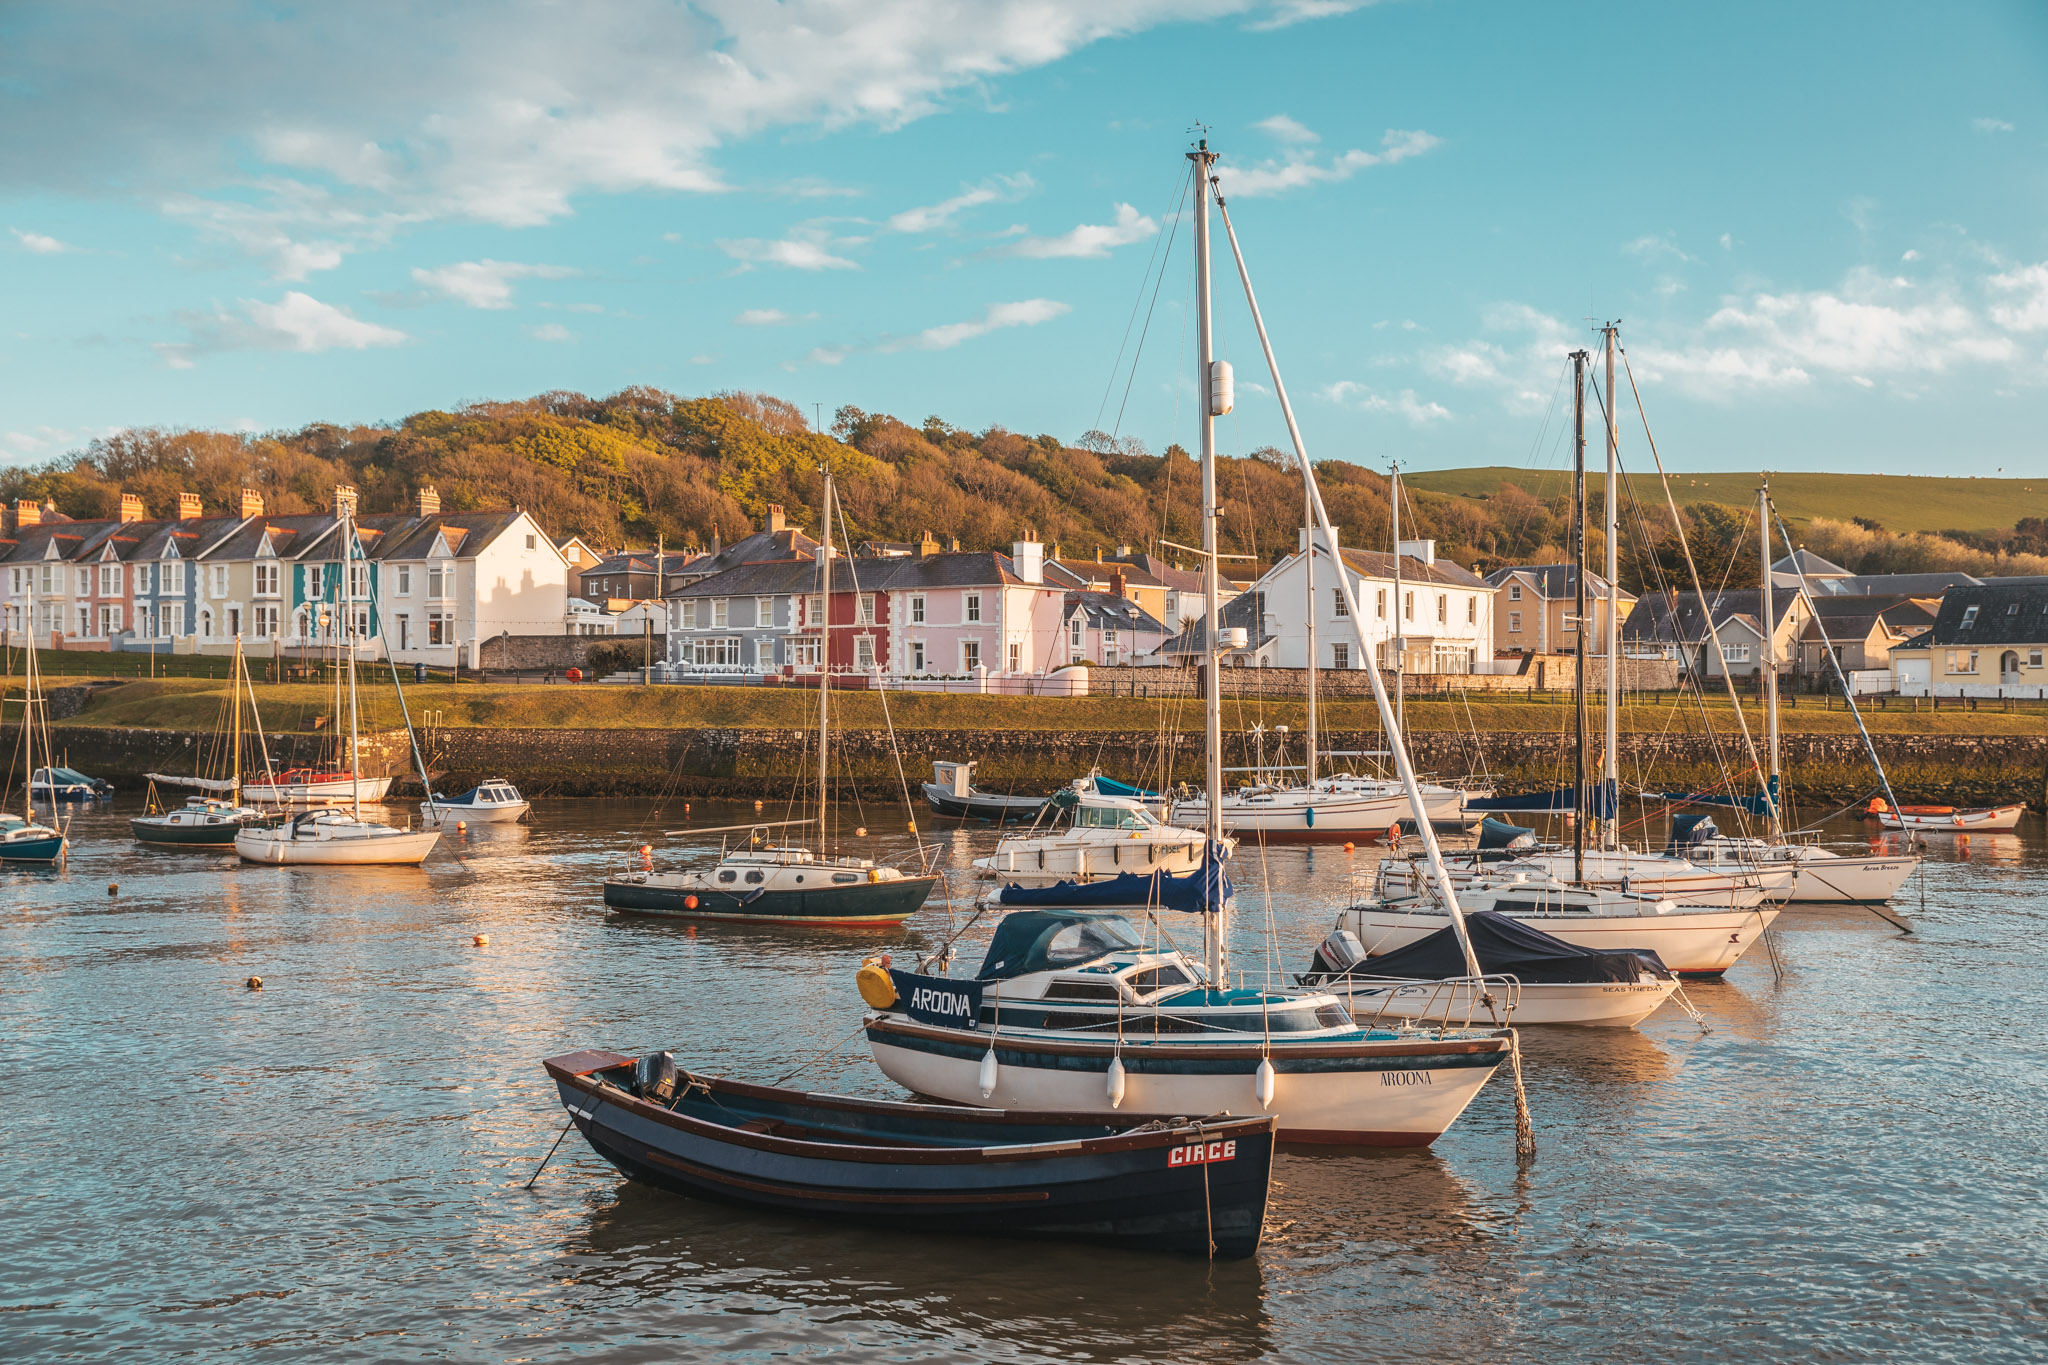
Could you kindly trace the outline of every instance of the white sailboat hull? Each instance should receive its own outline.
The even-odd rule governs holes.
[[[1887,902],[1895,897],[1920,863],[1918,857],[1893,855],[1847,855],[1839,857],[1798,859],[1796,877],[1790,898],[1794,902],[1872,904]]]
[[[1514,1003],[1508,1023],[1515,1026],[1540,1025],[1596,1027],[1632,1027],[1656,1011],[1678,989],[1679,982],[1646,976],[1636,982],[1562,983],[1522,983],[1512,989]],[[1406,1018],[1461,1025],[1468,1019],[1477,1027],[1493,1022],[1493,1015],[1469,983],[1351,983],[1335,980],[1321,982],[1317,988],[1342,998],[1361,1024]],[[1502,993],[1498,986],[1494,992],[1497,1001]]]
[[[876,1061],[887,1076],[914,1093],[968,1105],[1045,1111],[1197,1114],[1270,1112],[1278,1116],[1281,1141],[1345,1145],[1423,1146],[1442,1134],[1472,1101],[1505,1052],[1505,1036],[1464,1043],[1385,1043],[1380,1057],[1355,1055],[1376,1045],[1314,1044],[1299,1048],[1302,1070],[1290,1070],[1293,1060],[1284,1043],[1271,1048],[1275,1070],[1273,1098],[1262,1108],[1257,1095],[1258,1040],[1228,1046],[1126,1042],[1119,1053],[1126,1069],[1122,1105],[1112,1106],[1105,1077],[1117,1049],[1108,1043],[1048,1043],[1006,1035],[996,1040],[998,1064],[995,1088],[985,1097],[980,1086],[981,1063],[991,1035],[870,1019],[869,1038]],[[1206,1073],[1148,1070],[1148,1062],[1159,1054],[1202,1061],[1219,1069]],[[1325,1055],[1354,1053],[1355,1070]],[[935,1040],[955,1044],[936,1051]]]
[[[1399,821],[1412,815],[1406,796],[1345,794],[1313,789],[1292,789],[1243,797],[1225,797],[1220,806],[1223,827],[1229,833],[1268,842],[1337,842],[1394,837]],[[1206,829],[1208,806],[1206,800],[1197,798],[1175,803],[1170,817],[1173,824],[1186,829]]]
[[[457,823],[509,823],[518,821],[529,810],[529,803],[523,800],[517,802],[473,805],[421,802],[420,806],[423,818],[428,822],[450,825]]]
[[[244,830],[235,837],[234,846],[238,855],[246,861],[275,866],[312,865],[330,866],[417,865],[429,854],[440,836],[438,830],[394,831],[388,834],[293,838],[289,834],[289,825],[275,829]]]
[[[1201,869],[1204,836],[1177,830],[1162,830],[1157,834],[1143,833],[1137,838],[1078,839],[1057,835],[1040,838],[1005,838],[994,855],[975,860],[974,866],[1006,884],[1027,887],[1050,886],[1062,881],[1088,883],[1111,880],[1124,873],[1185,875]]]
[[[1733,965],[1781,912],[1770,907],[1744,910],[1703,908],[1613,915],[1571,911],[1544,914],[1507,910],[1514,918],[1566,942],[1603,952],[1654,951],[1668,969],[1683,975],[1718,975]],[[1449,925],[1447,915],[1427,905],[1408,908],[1361,906],[1340,913],[1336,928],[1354,931],[1369,954],[1383,954],[1408,945]]]
[[[304,782],[247,784],[242,789],[243,799],[252,804],[302,806],[348,804],[354,801],[379,802],[386,796],[395,779],[387,776],[378,778],[330,779]]]
[[[1683,905],[1749,908],[1791,894],[1793,873],[1789,868],[1722,871],[1649,855],[1586,851],[1583,878],[1575,884],[1595,889],[1670,900]],[[1404,861],[1382,864],[1379,883],[1383,897],[1415,896],[1430,879],[1425,864]],[[1538,851],[1522,855],[1515,866],[1529,869],[1532,874],[1571,882],[1575,868],[1571,852]],[[1454,859],[1446,859],[1454,886],[1461,890],[1473,884],[1496,884],[1502,874],[1500,863],[1475,867]]]

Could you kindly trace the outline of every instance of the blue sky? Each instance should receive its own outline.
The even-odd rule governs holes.
[[[1176,237],[1135,375],[1115,359],[1179,194],[1189,125],[1205,122],[1312,454],[1380,465],[1555,464],[1559,368],[1593,317],[1618,316],[1667,465],[1930,473],[2032,472],[2048,423],[2048,9],[2021,3],[1540,7],[1453,0],[1080,0],[506,4],[40,4],[0,10],[0,460],[42,460],[126,424],[285,428],[565,389],[763,390],[794,400],[1073,437],[1112,423],[1153,448],[1190,437],[1187,227]],[[1240,408],[1219,433],[1226,451],[1285,441],[1242,304],[1218,257],[1220,352],[1239,369]]]

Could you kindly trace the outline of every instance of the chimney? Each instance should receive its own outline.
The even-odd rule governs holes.
[[[123,524],[143,520],[146,512],[141,498],[137,495],[123,492],[120,496],[119,519]]]
[[[1048,552],[1048,557],[1056,562],[1062,557],[1061,546],[1059,542],[1053,542],[1050,546]]]
[[[204,516],[202,500],[199,495],[183,491],[179,495],[179,520],[199,519]]]
[[[243,488],[242,493],[242,509],[239,515],[245,519],[252,517],[259,517],[263,515],[263,495],[252,488]]]
[[[334,513],[337,518],[354,515],[358,504],[357,490],[351,485],[340,484],[335,486],[334,501]]]
[[[770,504],[766,509],[767,515],[766,530],[771,533],[781,532],[787,528],[785,517],[785,508],[781,505]]]
[[[1027,583],[1040,584],[1044,583],[1044,546],[1034,538],[1017,541],[1011,546],[1011,557],[1016,574]]]
[[[916,547],[915,553],[917,558],[922,559],[939,553],[941,547],[937,539],[927,529],[920,532],[920,539]]]
[[[946,549],[950,552],[956,553],[960,551],[960,542],[957,536],[949,536],[946,541]]]
[[[1108,591],[1113,595],[1124,598],[1127,594],[1127,584],[1124,572],[1116,571],[1110,574]]]
[[[422,519],[438,515],[440,511],[440,501],[437,490],[430,484],[420,485],[415,495],[414,515]]]
[[[1116,557],[1121,559],[1130,556],[1132,552],[1132,547],[1127,544],[1120,544],[1116,550]]]
[[[42,510],[39,504],[29,499],[17,500],[15,507],[15,522],[17,530],[37,525],[41,522]]]
[[[1398,549],[1401,556],[1418,560],[1425,565],[1433,565],[1436,557],[1436,541],[1432,539],[1400,540]]]

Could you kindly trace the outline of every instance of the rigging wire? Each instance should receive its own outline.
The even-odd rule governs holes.
[[[1129,318],[1099,406],[1095,426],[1098,430],[1109,396],[1113,392],[1115,375],[1122,368],[1122,360],[1129,343],[1131,331],[1136,322],[1139,307],[1144,301],[1146,283],[1150,281],[1154,265],[1159,262],[1161,244],[1166,242],[1170,256],[1171,235],[1164,238],[1155,233],[1152,250],[1141,278]],[[1177,174],[1178,198],[1173,212],[1174,228],[1176,232],[1190,178],[1192,163]],[[1133,355],[1134,372],[1138,357]],[[1155,286],[1154,299],[1156,305],[1157,290]],[[1163,279],[1164,264],[1160,264]],[[1140,351],[1143,343],[1141,336]]]

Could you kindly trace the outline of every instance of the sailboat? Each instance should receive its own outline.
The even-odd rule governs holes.
[[[1786,899],[1804,903],[1882,904],[1894,898],[1922,861],[1911,853],[1845,853],[1787,835],[1781,801],[1778,682],[1774,659],[1767,659],[1762,675],[1765,698],[1768,768],[1760,798],[1768,828],[1765,839],[1723,836],[1695,842],[1691,855],[1695,862],[1710,866],[1725,859],[1763,868],[1793,870],[1794,878]],[[1767,476],[1758,490],[1763,620],[1775,622],[1770,544],[1775,513]],[[1862,721],[1822,622],[1822,650],[1836,672],[1873,765],[1889,798],[1889,780]],[[1788,552],[1800,578],[1800,595],[1807,598],[1800,558],[1787,535]],[[1890,809],[1883,797],[1875,803]]]
[[[418,865],[440,839],[439,830],[401,828],[363,818],[361,789],[351,785],[348,810],[323,806],[302,812],[279,824],[242,827],[234,836],[234,849],[244,861],[275,865],[361,866],[366,865]],[[360,603],[368,600],[355,589],[355,491],[349,488],[336,489],[337,532],[341,539],[342,563],[336,603],[341,615],[340,651],[345,655],[345,708],[348,719],[348,753],[352,763],[359,750],[356,618]],[[405,710],[403,688],[392,660],[392,680]],[[412,748],[424,784],[427,780],[415,738]],[[406,722],[409,738],[412,733],[407,710]]]
[[[691,919],[739,920],[760,923],[872,926],[899,924],[922,905],[939,879],[935,873],[908,873],[868,858],[822,855],[805,846],[770,843],[770,830],[815,825],[821,844],[829,837],[830,631],[835,487],[829,468],[824,470],[822,532],[817,553],[820,599],[825,606],[819,628],[817,811],[815,817],[670,832],[676,835],[747,834],[737,846],[726,846],[712,866],[659,872],[649,869],[616,873],[603,882],[604,905],[618,910]]]
[[[1214,895],[1200,906],[1204,943],[1200,961],[1161,938],[1155,944],[1126,916],[1071,909],[1018,909],[1000,921],[974,979],[906,972],[870,961],[859,974],[869,1045],[883,1072],[912,1091],[968,1105],[1104,1113],[1123,1107],[1158,1113],[1268,1112],[1276,1116],[1281,1140],[1359,1145],[1427,1145],[1458,1117],[1513,1046],[1511,1030],[1435,1027],[1361,1028],[1331,993],[1229,987],[1222,957],[1224,900]],[[1209,259],[1209,218],[1215,156],[1204,140],[1192,151],[1205,591],[1205,831],[1212,867],[1224,842],[1221,717],[1219,603],[1215,422],[1231,407],[1231,367],[1213,357]],[[1417,817],[1422,807],[1377,670],[1368,670]],[[1220,194],[1216,198],[1263,345],[1266,333]],[[1264,348],[1297,450],[1302,446],[1269,344]],[[1330,524],[1303,460],[1311,503],[1326,535]],[[1423,817],[1423,840],[1436,847]]]
[[[267,774],[264,782],[247,784],[241,795],[259,805],[298,807],[382,802],[395,779],[391,776],[365,777],[359,771],[359,753],[353,733],[344,747],[340,729],[336,726],[328,764],[317,767],[295,767],[276,774]],[[353,672],[344,672],[339,655],[353,622],[336,632],[333,715],[340,716],[345,704],[344,677],[353,687]]]
[[[256,689],[249,681],[249,665],[242,655],[242,636],[236,635],[234,660],[228,671],[228,695],[221,720],[232,737],[226,778],[183,777],[168,773],[148,773],[150,788],[147,812],[128,821],[128,828],[139,842],[167,848],[227,848],[235,842],[235,835],[251,825],[275,825],[282,817],[273,812],[242,804],[242,695],[248,693],[250,717],[255,717],[257,742],[263,754],[263,775],[270,775],[270,746],[263,741],[263,722],[256,714]],[[221,793],[188,797],[184,805],[165,810],[157,805],[156,787],[197,787],[201,793]]]
[[[63,829],[37,820],[31,778],[37,769],[36,752],[39,740],[45,769],[53,764],[48,729],[47,704],[42,692],[35,642],[32,634],[24,652],[23,720],[18,735],[24,782],[23,816],[0,812],[0,862],[50,864],[63,860],[68,851],[68,841]]]

